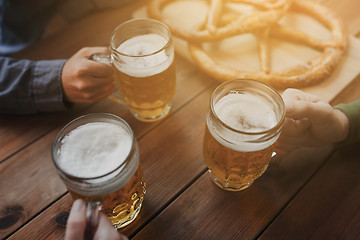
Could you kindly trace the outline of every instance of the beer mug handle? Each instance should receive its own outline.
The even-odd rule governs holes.
[[[89,59],[94,61],[103,63],[112,65],[111,64],[111,62],[110,55],[107,53],[95,53],[90,56]],[[118,90],[119,89],[118,82],[119,81],[115,81],[115,91],[108,97],[112,100],[118,103],[123,104],[124,102]]]
[[[279,160],[279,156],[277,152],[275,151],[274,150],[271,154],[270,160],[273,161],[278,161]]]
[[[89,202],[87,203],[86,216],[87,221],[86,224],[85,235],[85,239],[93,239],[94,236],[98,226],[100,219],[100,212],[102,205],[100,202]]]

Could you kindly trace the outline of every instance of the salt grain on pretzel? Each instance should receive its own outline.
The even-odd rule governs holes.
[[[260,39],[259,53],[261,65],[261,72],[245,72],[227,66],[221,65],[214,60],[210,55],[203,50],[200,44],[196,44],[189,42],[189,49],[193,58],[200,68],[210,75],[219,80],[224,81],[235,78],[250,78],[259,80],[269,84],[277,88],[302,87],[317,84],[330,75],[338,63],[346,47],[347,41],[346,32],[341,20],[334,12],[319,4],[310,1],[302,0],[295,0],[291,8],[291,11],[301,12],[313,16],[331,30],[331,41],[323,41],[315,39],[305,34],[292,29],[276,26],[268,28],[270,36],[277,37],[287,37],[287,40],[296,41],[310,46],[311,47],[322,51],[322,56],[310,60],[306,65],[299,65],[277,72],[272,72],[268,70],[269,50],[263,36],[256,34]]]
[[[227,2],[227,0],[211,0],[208,16],[205,25],[206,27],[202,29],[187,29],[176,26],[164,16],[162,12],[163,8],[174,0],[151,0],[148,5],[148,13],[150,17],[163,22],[168,25],[173,34],[173,35],[192,42],[214,41],[239,34],[251,32],[257,29],[263,28],[275,23],[280,19],[290,6],[291,0],[279,0],[275,1],[274,8],[270,8],[271,5],[261,11],[258,11],[251,14],[238,16],[235,20],[224,26],[216,27],[216,23],[221,21],[220,17],[223,4]],[[248,2],[248,0],[234,0],[239,3],[243,1]]]

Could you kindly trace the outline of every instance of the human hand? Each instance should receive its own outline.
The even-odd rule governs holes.
[[[87,219],[86,218],[86,205],[84,201],[80,199],[76,199],[73,205],[67,222],[65,236],[65,240],[80,240],[84,239]],[[106,239],[107,240],[127,240],[127,237],[117,232],[117,230],[113,227],[111,223],[108,219],[104,213],[100,213],[99,217],[100,217],[99,223],[94,235],[93,239],[100,240]]]
[[[90,48],[83,48],[73,55],[64,65],[62,72],[62,84],[67,100],[76,103],[92,103],[100,100],[110,95],[115,90],[115,81],[114,72],[112,66],[108,64],[93,61],[88,58],[95,53],[103,53],[107,52],[107,47],[92,47]]]
[[[276,145],[278,154],[283,155],[301,146],[310,147],[317,147],[345,140],[348,134],[349,126],[348,120],[346,116],[342,111],[335,109],[329,104],[318,97],[295,89],[286,89],[282,95],[285,104],[286,112],[284,124],[280,137]]]

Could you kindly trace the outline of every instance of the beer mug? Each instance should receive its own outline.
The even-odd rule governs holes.
[[[119,228],[126,226],[136,218],[141,208],[145,191],[145,184],[139,158],[139,153],[137,141],[129,125],[122,119],[114,115],[105,114],[91,114],[79,117],[66,125],[57,135],[52,146],[52,158],[58,173],[72,196],[74,200],[79,198],[84,199],[88,206],[88,218],[100,210],[107,215],[114,227]]]
[[[165,117],[169,112],[171,108],[171,101],[175,93],[176,79],[174,57],[174,49],[169,28],[164,24],[156,20],[143,18],[145,19],[135,19],[127,21],[119,25],[114,31],[111,37],[110,44],[110,56],[103,56],[96,54],[91,57],[92,60],[103,62],[111,62],[116,72],[117,90],[110,98],[121,103],[126,103],[132,113],[137,119],[147,122],[156,121]]]
[[[211,95],[210,106],[206,118],[206,128],[203,143],[203,153],[205,162],[208,167],[208,171],[211,178],[216,185],[225,190],[232,191],[239,191],[247,188],[252,184],[254,180],[261,176],[266,170],[274,151],[273,147],[281,132],[285,116],[284,103],[281,97],[277,91],[271,87],[261,82],[247,79],[238,79],[225,82],[218,86]]]

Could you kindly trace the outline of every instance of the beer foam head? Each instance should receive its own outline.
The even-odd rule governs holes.
[[[215,104],[214,108],[215,112],[221,121],[234,129],[246,132],[259,132],[267,130],[273,128],[277,123],[276,115],[274,111],[271,106],[258,96],[251,94],[247,92],[233,92],[223,97]]]
[[[174,54],[168,56],[165,51],[161,51],[155,54],[152,54],[160,50],[168,43],[168,39],[167,39],[160,35],[151,33],[153,34],[149,34],[139,35],[126,40],[119,45],[116,50],[121,53],[130,56],[140,56],[138,57],[124,57],[124,63],[120,63],[114,60],[114,66],[122,72],[128,75],[136,77],[145,77],[154,75],[164,71],[170,66],[174,58]]]
[[[120,166],[125,161],[131,150],[132,146],[132,137],[124,128],[114,123],[102,122],[95,122],[93,123],[88,123],[73,130],[61,140],[62,145],[57,163],[63,171],[74,176],[86,178],[97,177],[108,173]]]

